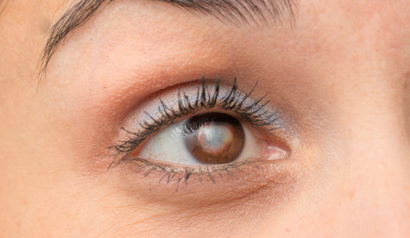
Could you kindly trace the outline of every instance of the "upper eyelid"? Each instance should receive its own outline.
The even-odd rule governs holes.
[[[257,81],[249,91],[242,91],[238,85],[238,81],[235,77],[231,86],[220,83],[220,79],[208,79],[203,77],[195,82],[194,88],[195,92],[191,89],[191,93],[186,93],[190,90],[184,86],[180,86],[177,93],[171,92],[170,97],[166,97],[158,96],[154,103],[145,110],[140,110],[138,118],[138,121],[146,121],[156,117],[155,114],[159,114],[164,117],[164,109],[170,113],[171,109],[181,111],[180,105],[182,109],[184,115],[188,115],[192,112],[196,112],[200,108],[216,108],[235,112],[245,118],[252,114],[254,119],[261,119],[256,123],[260,126],[267,126],[280,127],[279,119],[282,118],[280,112],[270,106],[270,100],[267,99],[267,95],[256,97],[256,99],[252,96],[258,85]],[[187,103],[186,98],[190,101]],[[266,119],[271,118],[271,120]]]
[[[254,87],[245,94],[239,89],[236,77],[229,90],[225,90],[225,87],[221,87],[219,79],[213,80],[202,78],[200,81],[200,85],[196,87],[196,91],[195,95],[188,96],[184,90],[179,89],[175,106],[167,104],[160,98],[155,109],[158,116],[152,115],[146,111],[142,111],[145,115],[146,119],[140,119],[138,125],[139,129],[129,130],[123,127],[122,129],[127,133],[128,140],[122,141],[118,144],[112,147],[119,153],[126,153],[124,157],[136,148],[148,137],[162,129],[164,126],[169,125],[181,117],[192,115],[202,109],[210,109],[216,107],[226,111],[232,111],[236,113],[241,117],[248,120],[251,124],[268,129],[277,129],[281,125],[280,121],[281,117],[277,110],[269,110],[266,108],[270,101],[265,99],[265,95],[255,100],[252,100],[252,94],[257,86],[257,82]],[[213,82],[214,87],[213,91],[210,91],[209,81]],[[194,97],[194,100],[189,99]]]

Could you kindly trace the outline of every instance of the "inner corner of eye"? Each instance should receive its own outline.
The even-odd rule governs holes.
[[[266,159],[272,160],[285,158],[287,154],[285,149],[281,149],[279,145],[263,137],[257,130],[253,130],[235,117],[225,113],[219,112],[207,112],[191,116],[183,121],[167,126],[149,139],[139,151],[138,158],[147,159],[153,161],[159,161],[184,166],[212,165],[225,164],[242,161],[243,162],[251,158]]]

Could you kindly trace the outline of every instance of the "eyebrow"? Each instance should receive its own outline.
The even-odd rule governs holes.
[[[223,22],[231,23],[235,25],[244,23],[247,24],[252,23],[257,24],[266,23],[264,24],[278,23],[284,15],[289,15],[293,20],[296,0],[148,0],[154,2],[162,2],[191,11],[213,16]],[[42,64],[41,70],[43,73],[46,69],[59,44],[73,31],[88,21],[103,4],[112,2],[115,0],[80,0],[66,11],[62,16],[51,28],[50,34],[43,52],[41,60]]]

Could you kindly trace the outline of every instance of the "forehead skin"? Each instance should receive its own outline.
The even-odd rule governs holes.
[[[210,16],[195,14],[168,5],[135,0],[117,0],[100,8],[89,21],[73,32],[58,46],[45,75],[41,74],[41,57],[52,27],[74,2],[62,0],[0,0],[0,237],[121,237],[152,236],[188,237],[194,234],[212,237],[219,235],[237,237],[324,237],[408,237],[410,214],[410,153],[409,149],[410,137],[410,1],[338,0],[298,0],[293,25],[286,21],[273,26],[225,24]],[[210,209],[199,207],[194,211],[167,210],[153,202],[140,201],[124,181],[118,182],[116,173],[106,173],[107,161],[90,160],[108,145],[107,139],[113,136],[138,102],[166,86],[172,86],[203,75],[257,79],[265,92],[271,93],[273,103],[290,111],[300,144],[294,154],[301,167],[295,193],[284,202],[276,198],[275,192],[263,191],[264,199],[249,198],[239,205],[230,202]],[[250,88],[254,82],[242,81],[243,86]],[[134,197],[124,195],[123,190],[132,193]]]
[[[310,25],[303,26],[303,22],[299,22],[300,28],[305,27],[309,31],[313,27],[317,28],[323,23],[316,20],[330,20],[323,27],[329,27],[329,34],[336,30],[350,31],[363,33],[367,28],[370,34],[380,34],[385,31],[394,33],[384,37],[373,38],[374,40],[381,44],[388,42],[392,44],[408,47],[405,41],[408,31],[400,23],[404,24],[408,21],[406,12],[408,5],[407,0],[393,1],[335,1],[331,3],[324,4],[320,1],[306,1],[298,2],[299,7],[299,19],[302,14],[311,18],[307,21]],[[22,41],[25,46],[33,50],[42,51],[45,45],[45,41],[49,35],[51,28],[68,8],[73,5],[74,1],[65,1],[61,0],[53,1],[16,1],[0,0],[1,26],[2,33],[10,37],[1,37],[3,49],[7,49],[12,45]],[[12,62],[20,62],[22,61],[11,59],[1,65],[5,68],[19,68],[17,67],[9,67]],[[33,61],[26,58],[33,70],[38,68],[38,60]],[[343,24],[339,24],[337,29],[331,29],[337,25],[330,24],[333,19],[341,20]],[[30,42],[24,42],[25,37],[16,37],[20,35],[30,35]],[[23,56],[20,54],[16,54],[15,57]]]

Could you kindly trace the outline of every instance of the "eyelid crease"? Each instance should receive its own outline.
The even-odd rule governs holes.
[[[127,134],[128,139],[119,141],[117,145],[109,147],[109,149],[114,149],[115,155],[124,154],[122,158],[116,162],[114,161],[109,167],[119,163],[141,144],[151,135],[159,131],[165,126],[171,125],[179,118],[194,114],[201,110],[205,109],[218,108],[227,112],[231,111],[235,113],[253,126],[260,127],[268,131],[274,130],[280,128],[280,121],[281,117],[277,111],[271,112],[265,108],[271,101],[265,100],[266,94],[255,101],[249,99],[257,86],[257,82],[249,92],[243,93],[239,90],[236,77],[229,91],[222,92],[219,79],[214,80],[214,89],[210,92],[206,77],[202,77],[196,90],[196,94],[194,98],[190,97],[182,90],[178,88],[177,99],[177,103],[173,107],[168,105],[164,100],[160,99],[157,108],[158,118],[149,113],[143,110],[143,112],[148,119],[139,124],[140,130],[132,131],[123,127],[120,129]]]

